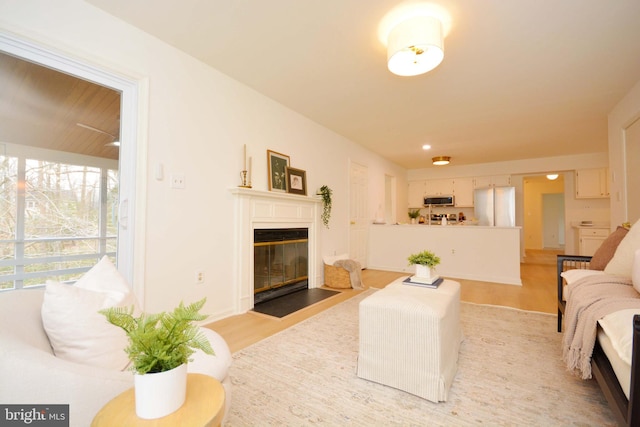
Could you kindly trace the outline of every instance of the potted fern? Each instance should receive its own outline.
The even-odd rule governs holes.
[[[112,307],[100,311],[110,323],[124,330],[129,340],[129,345],[125,350],[131,362],[131,369],[134,373],[136,413],[142,419],[153,419],[165,416],[180,408],[185,401],[186,393],[187,364],[192,354],[198,349],[213,356],[214,352],[208,340],[194,322],[201,321],[209,316],[198,313],[206,302],[206,298],[186,306],[182,302],[171,313],[164,312],[156,314],[144,314],[134,317],[134,307]]]
[[[410,255],[408,258],[409,265],[416,265],[415,277],[419,279],[431,280],[438,277],[435,274],[435,267],[441,262],[440,258],[430,251],[424,250],[425,251]]]

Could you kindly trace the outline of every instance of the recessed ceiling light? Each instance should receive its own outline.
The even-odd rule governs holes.
[[[424,144],[422,147],[423,150],[427,150],[431,149],[431,146],[427,144]]]

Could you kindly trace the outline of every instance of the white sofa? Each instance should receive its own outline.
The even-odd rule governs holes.
[[[42,323],[41,310],[44,294],[44,288],[0,292],[0,401],[4,404],[70,404],[70,426],[88,427],[95,414],[109,401],[122,392],[133,386],[133,373],[129,371],[113,371],[66,361],[55,356]],[[231,397],[230,381],[228,374],[231,362],[231,356],[228,346],[222,337],[210,329],[202,328],[216,354],[212,356],[199,352],[193,355],[194,361],[189,363],[188,368],[189,372],[203,373],[214,377],[223,383],[226,393],[226,407],[229,408]]]

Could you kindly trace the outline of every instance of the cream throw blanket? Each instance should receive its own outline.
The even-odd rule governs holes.
[[[360,263],[354,260],[348,259],[343,260],[338,260],[334,262],[333,267],[340,267],[346,270],[350,275],[350,280],[352,288],[360,290],[365,289],[364,285],[362,282],[362,277],[361,272],[362,268]]]
[[[631,279],[619,276],[602,275],[584,277],[568,286],[567,301],[565,313],[565,330],[563,340],[563,359],[568,369],[585,379],[591,378],[591,359],[597,332],[597,321],[608,314],[621,310],[631,308],[640,308],[640,294],[633,288]]]

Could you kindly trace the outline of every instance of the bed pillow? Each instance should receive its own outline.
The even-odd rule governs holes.
[[[123,330],[109,323],[99,310],[114,306],[134,306],[136,312],[140,312],[135,297],[125,278],[120,273],[106,255],[73,285],[63,284],[53,281],[47,281],[41,313],[44,327],[55,355],[69,361],[112,370],[123,370],[130,363],[124,349],[128,345],[128,340]]]
[[[607,265],[613,257],[620,243],[629,231],[625,227],[618,226],[616,230],[608,236],[594,254],[588,267],[593,270],[604,270]]]
[[[604,269],[605,273],[612,275],[617,275],[630,278],[632,274],[631,273],[634,255],[636,250],[640,249],[640,219],[631,228],[627,234],[622,240],[618,246],[613,257]]]

